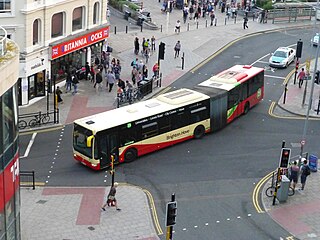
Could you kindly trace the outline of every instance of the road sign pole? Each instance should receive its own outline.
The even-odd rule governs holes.
[[[166,240],[173,240],[173,226],[167,226],[166,236]],[[173,193],[171,197],[171,202],[175,202],[175,194]]]

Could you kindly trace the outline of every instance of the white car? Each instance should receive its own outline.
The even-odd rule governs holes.
[[[295,59],[296,53],[295,49],[287,47],[280,47],[275,51],[269,59],[269,66],[274,67],[281,68],[285,68],[289,66]]]
[[[320,34],[318,33],[316,33],[314,37],[311,39],[311,43],[313,46],[317,46],[319,42],[319,40]]]

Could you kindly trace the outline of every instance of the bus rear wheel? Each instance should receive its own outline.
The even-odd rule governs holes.
[[[125,154],[124,158],[124,162],[128,163],[133,161],[136,160],[137,156],[137,151],[135,149],[131,148],[132,149],[128,149]]]
[[[246,102],[245,105],[243,114],[245,115],[246,114],[249,112],[250,106],[249,102]]]
[[[203,125],[200,125],[196,127],[194,131],[194,137],[195,139],[199,139],[203,137],[205,133],[205,129]]]

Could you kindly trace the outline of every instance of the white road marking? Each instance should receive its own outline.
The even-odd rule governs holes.
[[[250,65],[252,66],[258,62],[262,61],[260,60],[270,55],[270,53],[267,54],[258,59]]]
[[[35,138],[37,134],[36,132],[34,133],[33,133],[28,145],[25,152],[23,156],[19,157],[22,158],[26,158],[28,156],[32,146],[34,142]]]
[[[259,61],[261,60],[255,62],[258,63],[269,64],[269,62],[265,61]]]
[[[286,78],[284,77],[277,76],[269,75],[263,75],[266,77],[275,78],[284,80]]]

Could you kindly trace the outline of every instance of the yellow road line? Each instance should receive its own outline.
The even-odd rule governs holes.
[[[272,171],[261,179],[256,185],[253,191],[252,197],[252,201],[255,208],[258,213],[264,213],[264,212],[260,206],[259,201],[259,193],[261,188],[264,184],[270,178],[274,171]]]
[[[151,210],[153,218],[153,219],[157,232],[158,235],[162,235],[163,233],[163,232],[159,223],[159,222],[155,206],[152,194],[148,191],[148,190],[144,189],[143,190],[146,194],[147,195],[151,206]]]
[[[20,182],[20,185],[23,186],[28,186],[32,185],[32,182]],[[45,183],[43,182],[35,182],[35,186],[45,186]]]
[[[306,118],[307,117],[301,116],[283,116],[275,115],[273,112],[274,109],[276,105],[276,102],[272,102],[269,108],[268,113],[271,116],[275,118],[283,119],[300,120],[305,120]],[[309,120],[315,121],[319,121],[320,119],[320,118],[309,117]]]

